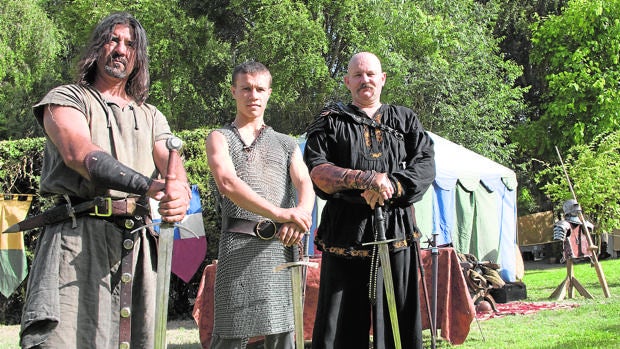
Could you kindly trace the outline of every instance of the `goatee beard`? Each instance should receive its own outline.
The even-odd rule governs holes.
[[[128,76],[126,68],[127,68],[127,59],[117,54],[110,55],[107,63],[104,68],[104,70],[109,76],[120,79],[124,79]],[[117,68],[117,64],[122,65],[122,68]]]
[[[118,69],[112,66],[108,65],[104,66],[104,70],[109,76],[120,79],[123,79],[127,77],[127,74],[125,70]]]

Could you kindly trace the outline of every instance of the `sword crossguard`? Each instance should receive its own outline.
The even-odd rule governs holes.
[[[298,261],[294,262],[284,263],[275,267],[273,270],[277,272],[282,270],[287,269],[298,267],[304,267],[318,268],[318,263],[316,262],[304,261]]]
[[[372,245],[378,245],[389,244],[389,243],[397,241],[399,239],[391,239],[387,240],[383,239],[385,240],[381,240],[370,242],[360,244],[363,246]]]

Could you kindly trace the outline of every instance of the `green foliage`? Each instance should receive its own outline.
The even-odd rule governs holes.
[[[394,93],[389,96],[398,103],[412,106],[421,116],[423,123],[428,129],[483,155],[510,166],[514,149],[508,138],[515,118],[523,110],[522,95],[525,90],[515,86],[515,82],[522,73],[521,68],[511,61],[505,59],[499,51],[499,39],[493,37],[493,30],[499,9],[492,2],[460,1],[444,2],[430,1],[416,2],[426,16],[413,16],[414,21],[404,28],[418,28],[431,36],[425,39],[422,33],[413,37],[409,45],[418,48],[416,60],[409,58],[410,54],[403,52],[409,63],[406,75],[400,74],[403,78],[397,81]],[[413,43],[417,42],[425,44],[418,46]]]
[[[585,144],[598,135],[618,129],[620,123],[620,0],[571,0],[567,5],[561,15],[550,16],[543,21],[534,24],[532,41],[533,49],[531,57],[534,64],[544,67],[546,74],[546,87],[543,91],[542,117],[530,125],[526,125],[522,131],[531,137],[523,137],[525,146],[541,154],[551,155],[554,144],[564,151],[574,145]]]
[[[58,30],[35,0],[5,0],[0,3],[0,139],[11,139],[39,135],[35,120],[31,117],[30,106],[35,103],[36,97],[32,93],[41,85],[46,85],[46,81],[57,81],[56,57],[62,50],[62,38]]]
[[[150,102],[156,105],[167,117],[172,128],[176,130],[192,129],[207,125],[217,125],[231,118],[230,114],[222,111],[232,110],[230,102],[221,96],[228,96],[228,85],[223,83],[228,75],[228,71],[232,70],[229,57],[230,45],[215,38],[213,23],[204,16],[189,17],[176,2],[148,1],[128,8],[141,22],[145,28],[149,37],[149,52],[151,63],[150,68],[152,81]]]
[[[542,190],[559,206],[566,200],[573,198],[564,170],[565,169],[572,184],[576,198],[582,207],[586,216],[595,223],[597,232],[610,232],[620,225],[620,188],[617,184],[620,173],[620,130],[609,134],[597,136],[590,145],[578,145],[571,148],[564,157],[564,167],[560,164],[547,167],[536,175],[536,180],[543,185]]]
[[[0,176],[3,180],[0,183],[0,191],[4,193],[34,194],[38,187],[38,182],[40,177],[41,161],[43,154],[43,147],[45,142],[43,138],[32,138],[13,141],[0,141]]]

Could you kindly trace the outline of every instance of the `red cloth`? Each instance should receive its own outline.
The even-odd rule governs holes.
[[[453,248],[439,248],[437,258],[438,263],[437,288],[437,330],[441,329],[441,337],[456,345],[464,343],[470,330],[470,325],[476,314],[475,307],[469,293],[457,255]],[[430,250],[422,250],[422,258],[428,295],[428,304],[432,309],[432,255]],[[420,309],[422,317],[423,329],[430,329],[430,322],[423,291],[420,283],[420,297],[422,297]]]
[[[487,320],[493,318],[503,317],[509,315],[530,315],[542,310],[572,309],[577,307],[580,305],[576,303],[539,302],[526,302],[517,301],[513,302],[496,304],[497,312],[492,311],[484,312],[478,312],[476,316],[479,320]]]
[[[441,337],[453,344],[462,344],[468,336],[470,325],[475,315],[475,309],[467,288],[456,252],[451,248],[440,248],[438,256],[438,284],[437,309],[438,329],[441,329]],[[203,349],[209,349],[213,326],[213,292],[216,268],[216,263],[205,267],[193,311],[193,316],[198,326]],[[306,340],[311,340],[318,297],[320,266],[320,258],[314,258],[310,261],[319,263],[319,268],[309,268],[308,273],[304,311],[304,336]],[[428,293],[429,305],[432,298],[432,260],[430,251],[422,250],[422,258]],[[430,328],[425,302],[422,298],[421,302],[422,322],[424,330]],[[420,286],[420,296],[424,297],[422,286]],[[253,341],[259,340],[256,337]]]

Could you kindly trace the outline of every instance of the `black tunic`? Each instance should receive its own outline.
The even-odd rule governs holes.
[[[410,247],[413,230],[411,205],[421,198],[434,180],[435,170],[433,143],[412,110],[400,106],[382,105],[371,119],[354,106],[332,105],[324,109],[308,129],[304,158],[310,170],[321,164],[328,163],[344,168],[375,171],[387,173],[392,183],[399,183],[403,190],[403,194],[393,200],[385,207],[386,237],[398,241],[391,245],[391,262],[402,349],[422,348],[422,335],[418,288],[417,251]],[[312,342],[313,349],[334,348],[368,348],[370,326],[372,321],[374,348],[394,348],[388,309],[383,292],[383,271],[381,267],[376,277],[372,276],[371,247],[364,247],[361,243],[374,241],[373,212],[360,198],[361,190],[351,190],[329,195],[315,186],[316,195],[326,200],[315,240],[317,247],[323,251],[319,295]],[[370,301],[372,295],[376,303]]]
[[[353,105],[344,107],[356,115],[345,114],[335,105],[331,105],[323,110],[308,129],[304,158],[310,170],[324,162],[341,167],[362,170],[371,170],[387,173],[391,180],[397,180],[402,186],[405,192],[402,196],[392,200],[386,213],[386,229],[387,239],[396,238],[401,240],[412,234],[411,215],[410,208],[411,204],[420,200],[435,178],[435,168],[433,142],[412,110],[402,106],[382,105],[373,117],[374,121],[389,127],[395,132],[385,131],[357,122],[367,116]],[[316,238],[318,248],[329,247],[336,247],[348,249],[365,249],[359,245],[364,242],[375,241],[372,226],[372,209],[362,201],[355,203],[362,190],[352,190],[340,193],[341,198],[328,195],[315,186],[315,190],[318,196],[326,200]]]

